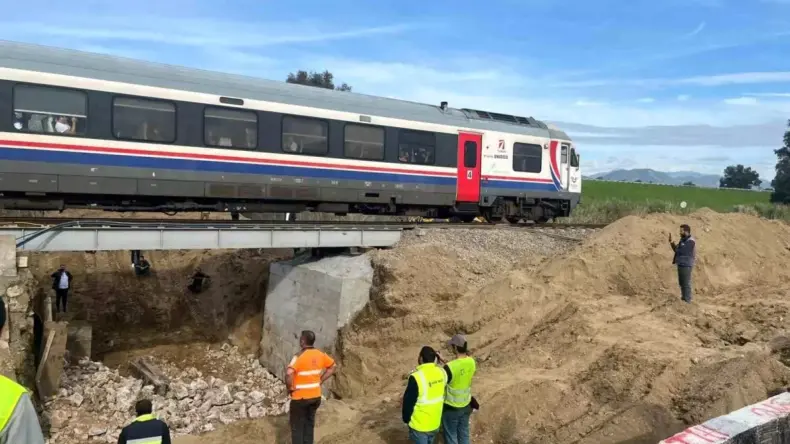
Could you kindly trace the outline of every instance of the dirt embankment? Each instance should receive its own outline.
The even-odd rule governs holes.
[[[741,214],[719,214],[703,210],[684,218],[662,215],[623,218],[579,245],[514,230],[431,230],[424,236],[409,235],[399,248],[373,253],[376,268],[375,299],[341,335],[342,367],[336,389],[344,400],[328,402],[320,408],[317,437],[320,444],[363,443],[406,443],[406,430],[400,419],[399,401],[408,372],[414,367],[419,348],[427,343],[438,347],[454,332],[466,333],[480,366],[473,388],[483,407],[473,418],[473,441],[506,444],[652,444],[692,423],[716,416],[766,397],[768,391],[790,384],[790,370],[780,362],[790,355],[783,347],[773,354],[769,342],[786,334],[790,324],[790,267],[790,226]],[[75,272],[74,309],[101,325],[125,326],[131,331],[149,330],[191,319],[199,332],[218,325],[231,330],[239,321],[236,309],[255,294],[266,291],[261,282],[240,276],[265,276],[266,262],[257,252],[150,254],[155,272],[172,273],[164,279],[142,280],[133,276],[127,254],[52,256],[34,267],[46,274],[62,261]],[[288,440],[285,418],[238,422],[203,436],[176,438],[177,444],[272,443]],[[692,305],[681,303],[666,236],[684,222],[690,223],[698,240],[698,264],[694,272],[695,299]],[[198,259],[206,271],[221,280],[214,283],[210,294],[191,304],[183,285]],[[197,316],[189,312],[190,307],[202,310]]]
[[[414,245],[378,254],[380,296],[343,336],[344,378],[351,394],[365,396],[351,404],[361,411],[355,424],[345,429],[322,420],[322,444],[359,442],[380,443],[406,442],[398,402],[406,374],[413,366],[421,344],[439,345],[452,333],[465,332],[481,364],[473,387],[484,408],[473,419],[473,433],[480,442],[546,444],[654,443],[688,425],[766,398],[767,392],[790,383],[790,370],[769,350],[768,341],[785,334],[790,324],[790,267],[790,226],[741,214],[720,214],[704,210],[685,218],[661,215],[644,218],[627,217],[601,231],[577,248],[552,259],[529,257],[512,269],[495,268],[491,254],[473,251],[474,242],[466,252],[430,244]],[[691,306],[681,303],[667,238],[683,222],[691,224],[698,242],[698,264],[694,272],[695,298]],[[477,280],[477,276],[498,273],[498,278]]]
[[[64,263],[73,276],[73,287],[69,296],[68,319],[89,321],[94,329],[93,351],[96,356],[102,356],[105,352],[138,349],[164,344],[188,344],[197,341],[211,342],[230,338],[233,343],[240,346],[244,353],[256,353],[260,338],[261,312],[265,295],[269,262],[291,256],[291,250],[244,250],[236,251],[209,250],[205,251],[155,251],[143,253],[153,266],[151,276],[137,277],[132,270],[130,252],[65,253],[57,254],[35,253],[31,255],[31,269],[36,271],[42,292],[52,293],[52,279],[48,276]],[[203,292],[196,295],[187,290],[190,276],[198,266],[211,277],[211,285]]]

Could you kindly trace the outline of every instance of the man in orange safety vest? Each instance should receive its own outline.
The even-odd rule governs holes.
[[[335,362],[331,357],[314,347],[315,335],[312,331],[306,330],[301,332],[300,341],[301,351],[293,357],[286,370],[286,383],[291,397],[289,415],[289,421],[291,426],[292,444],[313,444],[316,411],[320,405],[322,397],[321,385],[335,373]]]

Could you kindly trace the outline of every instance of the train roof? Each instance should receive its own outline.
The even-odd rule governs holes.
[[[375,116],[486,130],[572,140],[564,131],[530,117],[523,117],[471,109],[459,109],[448,107],[442,110],[441,106],[294,84],[284,82],[156,63],[87,52],[0,40],[0,65],[4,67],[136,84],[217,95],[282,103]]]

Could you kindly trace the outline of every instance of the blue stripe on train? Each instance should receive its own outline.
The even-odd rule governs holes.
[[[217,161],[104,154],[0,147],[0,160],[75,164],[158,169],[165,169],[227,173],[256,174],[333,179],[380,181],[400,183],[415,183],[450,186],[456,186],[456,178],[406,174],[327,169],[312,167],[299,167],[264,164],[253,164]],[[555,185],[550,183],[515,181],[490,180],[481,182],[483,187],[523,190],[546,191],[557,191]]]
[[[7,160],[108,166],[216,172],[225,173],[255,174],[277,176],[289,176],[332,179],[363,180],[455,186],[456,178],[406,174],[327,169],[312,167],[300,167],[265,164],[254,164],[218,161],[165,158],[74,152],[0,148],[0,159]]]
[[[490,188],[509,189],[525,191],[547,191],[556,192],[557,190],[556,186],[552,183],[534,182],[502,181],[504,180],[487,180],[482,183],[482,188]]]

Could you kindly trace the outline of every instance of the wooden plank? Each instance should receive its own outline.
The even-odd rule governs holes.
[[[153,385],[156,393],[163,396],[166,394],[169,383],[169,379],[151,362],[144,358],[139,358],[131,362],[131,369],[137,374],[137,376],[144,380],[147,385]]]

